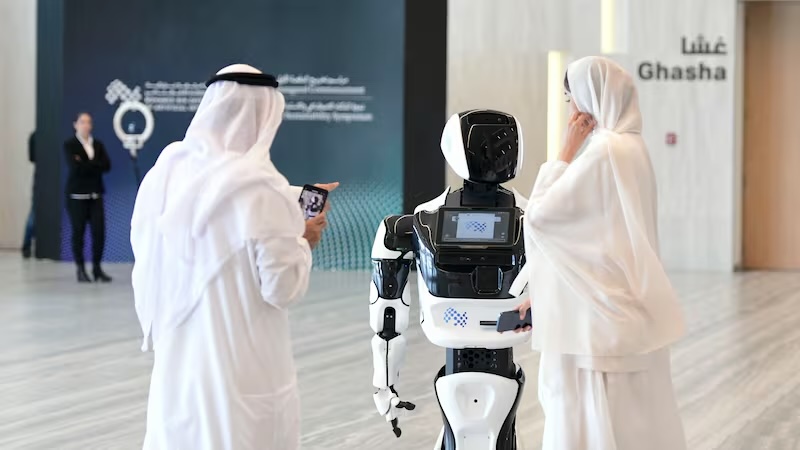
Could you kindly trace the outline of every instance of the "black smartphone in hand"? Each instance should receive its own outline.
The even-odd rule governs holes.
[[[328,192],[327,190],[310,185],[304,185],[304,186],[300,196],[299,202],[304,214],[306,220],[316,217],[324,211],[324,207],[327,200]]]
[[[531,308],[528,308],[524,319],[520,319],[520,315],[519,311],[508,311],[501,313],[498,319],[496,329],[499,332],[513,331],[517,329],[521,329],[532,325]]]

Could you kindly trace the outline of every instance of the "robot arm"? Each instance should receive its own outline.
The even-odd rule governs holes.
[[[406,349],[406,339],[403,335],[409,324],[410,292],[405,289],[413,260],[412,237],[412,226],[413,216],[390,216],[382,222],[377,232],[372,252],[373,270],[373,278],[370,289],[370,323],[375,335],[372,339],[373,364],[374,368],[373,384],[377,391],[373,395],[377,410],[390,422],[396,436],[400,437],[401,431],[398,425],[398,418],[405,411],[411,411],[416,407],[413,403],[401,401],[394,387],[398,380]]]

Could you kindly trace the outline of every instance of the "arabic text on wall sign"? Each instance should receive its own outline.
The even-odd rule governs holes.
[[[663,63],[659,61],[645,61],[640,63],[638,67],[639,78],[646,81],[656,80],[695,81],[724,81],[726,77],[726,68],[722,65],[724,61],[716,60],[714,64],[703,60],[696,60],[689,64],[677,65]],[[693,56],[714,57],[727,55],[727,46],[722,37],[713,41],[707,40],[702,34],[693,40],[687,39],[684,35],[681,39],[681,55]]]

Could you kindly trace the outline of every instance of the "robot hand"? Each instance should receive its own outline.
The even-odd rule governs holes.
[[[385,388],[380,388],[373,396],[378,412],[386,418],[386,421],[391,423],[394,434],[399,438],[401,435],[401,430],[398,426],[398,418],[402,416],[404,417],[417,407],[412,403],[401,401],[397,393],[392,386]]]

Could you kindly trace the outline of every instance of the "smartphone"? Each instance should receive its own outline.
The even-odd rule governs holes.
[[[514,331],[514,330],[528,326],[532,326],[531,312],[531,308],[528,308],[524,319],[520,319],[520,315],[519,311],[508,311],[501,313],[498,319],[496,329],[499,332]]]
[[[323,212],[325,204],[327,200],[328,192],[327,190],[310,185],[304,185],[299,200],[300,205],[306,220],[310,219],[317,216]]]

